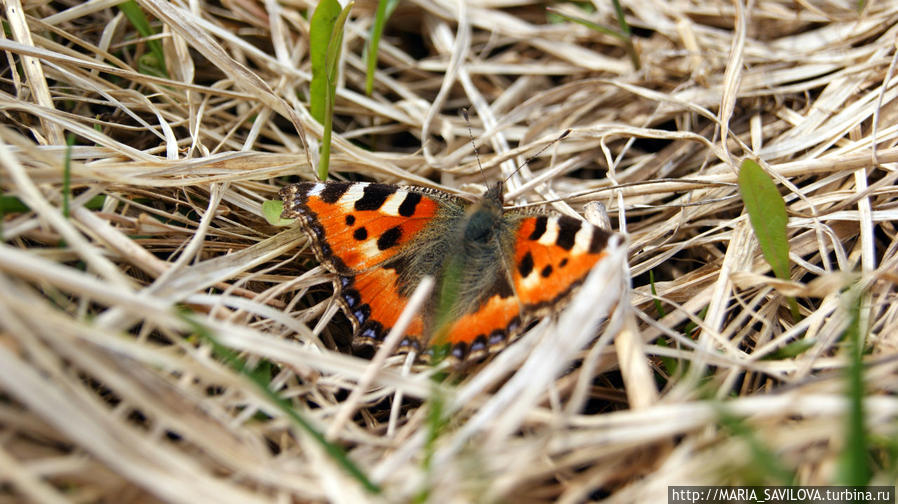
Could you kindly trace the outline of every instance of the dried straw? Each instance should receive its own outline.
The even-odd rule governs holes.
[[[374,16],[374,4],[360,1],[346,27],[331,163],[335,176],[417,184],[476,194],[486,182],[507,178],[511,201],[582,216],[585,204],[603,203],[614,228],[627,236],[563,312],[538,324],[515,344],[473,371],[436,384],[433,370],[399,356],[369,361],[345,352],[349,328],[332,303],[328,275],[313,265],[300,230],[267,224],[260,208],[289,180],[313,178],[322,128],[308,113],[310,2],[173,2],[137,0],[159,35],[142,39],[113,2],[34,3],[6,0],[0,49],[5,56],[0,93],[0,184],[4,208],[0,268],[0,499],[48,502],[360,502],[375,499],[267,394],[235,369],[199,333],[208,333],[251,365],[266,363],[268,385],[383,489],[382,501],[482,502],[658,502],[671,484],[781,483],[774,472],[761,468],[749,440],[760,442],[799,484],[835,484],[845,436],[844,332],[852,323],[850,293],[862,292],[859,324],[865,342],[866,426],[872,441],[895,434],[898,313],[895,308],[898,139],[895,62],[898,3],[873,1],[859,12],[853,2],[758,2],[635,0],[624,5],[642,67],[635,71],[620,40],[565,21],[548,21],[541,2],[410,2],[399,5],[381,43],[373,96],[365,96],[363,50]],[[743,158],[756,159],[778,185],[789,213],[791,280],[775,279],[762,255],[735,182]],[[560,11],[616,27],[611,2],[595,2],[591,12],[563,4]],[[140,71],[151,39],[162,42],[168,78]],[[63,215],[67,133],[73,133],[70,216]],[[469,106],[484,181],[459,109]],[[752,438],[732,433],[724,414],[740,419]],[[892,483],[886,464],[874,467],[873,483]],[[797,341],[809,347],[795,356],[780,352]],[[571,135],[526,162],[567,128]],[[801,318],[790,315],[788,296],[799,299]],[[429,419],[440,403],[442,422]]]

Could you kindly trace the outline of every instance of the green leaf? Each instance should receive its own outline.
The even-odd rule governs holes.
[[[106,201],[107,196],[101,194],[91,198],[88,202],[85,203],[85,208],[92,210],[98,210],[102,209]]]
[[[323,0],[317,7],[312,17],[310,32],[310,47],[312,67],[312,81],[310,85],[310,111],[313,117],[324,125],[318,171],[319,180],[325,180],[328,174],[333,115],[337,78],[343,35],[343,27],[355,2],[349,2],[341,12],[339,3],[335,0]]]
[[[318,4],[311,18],[310,25],[310,58],[312,74],[310,86],[310,113],[319,123],[325,124],[326,98],[328,90],[328,73],[326,67],[328,48],[335,23],[341,12],[341,8],[338,0],[322,0]]]
[[[262,211],[263,215],[268,222],[270,224],[274,226],[287,226],[294,223],[296,219],[286,219],[281,217],[283,210],[283,201],[279,200],[267,200],[262,203]]]
[[[742,164],[738,177],[739,189],[752,226],[765,259],[770,265],[776,277],[785,280],[790,281],[789,244],[786,232],[787,216],[785,203],[773,181],[756,162],[746,159]],[[789,298],[793,318],[797,320],[799,316],[797,304],[793,298]]]
[[[143,74],[165,77],[169,77],[167,73],[163,48],[161,43],[158,39],[146,40],[150,54],[143,57],[138,61],[138,70]],[[123,12],[129,21],[135,28],[141,36],[145,38],[154,36],[156,33],[150,25],[145,14],[138,4],[133,0],[128,0],[118,5],[119,10]]]
[[[138,60],[138,71],[143,74],[158,77],[167,78],[168,76],[164,66],[164,61],[160,61],[155,53],[151,53],[143,54]]]
[[[0,198],[0,214],[11,213],[24,213],[31,209],[17,197],[13,196],[2,195]]]
[[[368,43],[366,47],[366,95],[370,96],[373,92],[374,76],[376,68],[378,48],[381,37],[387,21],[399,3],[399,0],[379,0],[374,22],[372,25]]]
[[[740,192],[752,226],[758,239],[763,254],[777,278],[790,280],[789,269],[789,245],[786,233],[787,217],[785,204],[776,186],[771,179],[758,164],[750,160],[744,160],[738,178]]]

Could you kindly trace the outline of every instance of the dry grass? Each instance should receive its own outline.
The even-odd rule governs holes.
[[[866,419],[876,484],[894,483],[895,460],[882,448],[897,429],[898,316],[895,302],[898,139],[894,62],[898,3],[873,1],[859,14],[851,2],[634,0],[625,3],[643,68],[635,72],[619,40],[567,23],[547,23],[543,4],[526,2],[403,2],[394,15],[381,47],[374,96],[364,97],[363,47],[373,18],[374,4],[359,2],[347,26],[332,159],[334,174],[476,192],[483,183],[459,109],[472,106],[471,125],[488,180],[504,177],[566,128],[574,130],[509,179],[517,203],[551,201],[556,211],[582,213],[586,202],[600,201],[629,243],[555,321],[546,321],[478,371],[438,385],[398,356],[374,374],[368,361],[334,349],[346,343],[348,325],[330,302],[329,278],[312,263],[299,230],[268,225],[260,209],[289,180],[312,177],[321,127],[308,115],[308,2],[167,3],[162,0],[137,0],[159,30],[170,79],[138,72],[149,46],[109,2],[5,3],[0,114],[0,176],[5,206],[16,198],[29,208],[5,212],[0,258],[0,499],[57,502],[247,502],[368,501],[373,497],[245,376],[232,369],[174,308],[185,305],[219,342],[269,371],[269,386],[336,444],[380,487],[384,501],[491,502],[662,502],[669,484],[778,483],[785,481],[750,448],[753,440],[764,446],[796,484],[835,484],[846,432],[843,334],[851,323],[849,284],[863,288],[859,324],[866,339]],[[758,247],[734,182],[744,157],[758,158],[782,191],[788,208],[792,283],[773,279]],[[66,133],[79,138],[71,151],[71,216],[62,215]],[[559,9],[614,27],[611,2],[597,2],[591,14],[566,4]],[[741,419],[750,435],[735,435],[722,410]],[[632,291],[619,288],[624,254],[629,263]],[[794,357],[777,352],[798,340],[809,347]],[[786,296],[797,296],[802,318],[792,320]],[[440,402],[446,423],[428,419]],[[675,374],[663,358],[678,359]]]

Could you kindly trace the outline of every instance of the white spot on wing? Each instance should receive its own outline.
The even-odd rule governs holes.
[[[579,255],[588,253],[590,244],[595,230],[592,226],[585,223],[581,223],[581,228],[576,232],[574,246],[571,251],[571,255]]]
[[[405,200],[409,193],[404,190],[398,190],[390,195],[380,209],[382,212],[392,216],[399,216],[399,207]]]
[[[357,248],[366,259],[366,260],[377,257],[382,253],[377,246],[377,240],[373,238],[370,238],[359,244]]]
[[[364,196],[364,190],[370,184],[366,182],[359,183],[355,183],[351,185],[338,201],[337,204],[344,212],[350,212],[354,211],[354,206],[356,202]]]
[[[526,277],[521,279],[520,284],[520,288],[525,291],[529,291],[533,290],[538,289],[541,279],[538,271],[534,267],[534,270]]]
[[[321,183],[317,183],[312,186],[312,187],[310,191],[308,192],[308,196],[314,196],[318,197],[324,189],[325,188],[325,184]]]
[[[538,243],[547,246],[555,245],[558,237],[559,228],[557,215],[548,219],[546,225],[546,230],[538,240]]]

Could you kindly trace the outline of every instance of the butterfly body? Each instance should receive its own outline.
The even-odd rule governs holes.
[[[337,276],[335,283],[340,304],[355,328],[354,345],[377,345],[383,340],[424,275],[436,278],[436,286],[421,312],[414,317],[400,346],[407,351],[425,352],[436,345],[450,344],[450,356],[457,360],[476,359],[498,349],[519,335],[531,321],[558,306],[579,284],[595,263],[602,259],[610,233],[573,218],[503,209],[502,184],[494,185],[473,202],[432,189],[371,183],[348,182],[304,183],[290,185],[281,190],[285,218],[298,218],[320,262]]]

